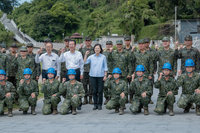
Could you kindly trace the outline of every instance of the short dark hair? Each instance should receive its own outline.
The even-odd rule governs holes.
[[[76,46],[76,40],[69,40],[69,42],[74,42]]]
[[[48,42],[44,45],[46,46],[47,44],[51,44],[51,45],[53,49],[53,43],[52,42]]]
[[[103,53],[103,50],[101,44],[95,44],[93,49],[94,53],[96,51],[94,50],[96,46],[99,46],[101,51],[99,52],[102,53]]]

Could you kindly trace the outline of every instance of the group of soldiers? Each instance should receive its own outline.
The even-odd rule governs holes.
[[[139,113],[143,108],[145,116],[149,114],[148,108],[148,104],[152,103],[151,98],[154,87],[159,89],[159,93],[155,110],[153,110],[159,114],[164,114],[168,107],[170,116],[174,116],[173,105],[175,102],[175,96],[178,92],[178,88],[182,86],[182,94],[178,101],[178,107],[183,108],[185,113],[189,112],[195,102],[196,106],[196,114],[200,116],[200,85],[199,68],[200,54],[198,50],[192,46],[192,37],[188,34],[185,38],[185,47],[181,48],[176,45],[174,49],[170,49],[170,40],[167,36],[162,39],[162,47],[158,48],[150,48],[150,38],[140,39],[137,47],[131,45],[131,36],[125,36],[124,38],[125,46],[122,40],[116,40],[116,50],[113,46],[113,41],[106,41],[106,47],[103,52],[107,59],[108,69],[108,76],[104,83],[104,90],[105,104],[107,109],[113,109],[121,115],[124,114],[125,104],[129,102],[131,103],[130,110],[133,114]],[[35,62],[35,58],[36,54],[33,53],[33,44],[29,43],[26,47],[22,46],[18,55],[17,50],[18,48],[16,44],[11,45],[9,55],[2,51],[1,50],[0,57],[0,114],[4,115],[4,107],[8,107],[8,116],[12,116],[13,104],[15,102],[19,103],[19,108],[25,115],[31,106],[31,114],[35,115],[36,104],[39,93],[38,82],[41,72],[41,68],[40,64]],[[84,65],[84,72],[82,81],[80,82],[75,79],[76,71],[73,69],[66,70],[65,63],[61,63],[60,83],[56,75],[56,70],[53,68],[48,68],[47,73],[47,79],[43,79],[42,83],[41,92],[44,93],[44,104],[42,109],[43,115],[52,114],[58,114],[57,107],[62,95],[65,99],[59,112],[64,115],[70,112],[74,115],[77,114],[76,109],[82,104],[93,104],[92,97],[92,89],[89,80],[89,75],[90,65]],[[87,37],[85,40],[85,47],[82,43],[79,49],[83,57],[88,50],[90,55],[94,54],[91,37]],[[69,51],[69,38],[64,39],[65,46],[64,51]],[[177,71],[177,60],[181,58],[181,70]],[[158,76],[158,80],[154,83],[154,77],[157,72]],[[49,39],[45,40],[45,44],[52,42]],[[60,51],[53,50],[53,52],[59,55]],[[178,72],[178,77],[176,81],[175,77]],[[67,76],[70,81],[65,81]],[[43,49],[43,53],[46,53],[45,49]],[[82,97],[84,98],[82,103]]]

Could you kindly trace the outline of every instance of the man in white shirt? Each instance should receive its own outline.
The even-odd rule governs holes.
[[[70,40],[69,43],[69,49],[71,50],[64,53],[64,49],[63,49],[61,54],[59,58],[60,63],[61,62],[65,62],[66,66],[67,71],[68,70],[71,69],[75,69],[76,73],[76,77],[75,77],[77,81],[81,81],[79,80],[83,79],[84,65],[83,57],[82,56],[81,52],[75,50],[76,46],[76,41],[74,40]],[[66,81],[64,80],[68,81],[68,79],[69,81],[68,76],[65,77],[67,78],[62,80]]]
[[[56,77],[54,78],[58,79],[60,75],[60,62],[58,61],[59,57],[58,55],[52,52],[53,46],[53,44],[49,42],[45,45],[46,51],[46,53],[45,53],[40,56],[39,56],[42,52],[42,48],[40,48],[40,51],[39,49],[35,57],[35,62],[38,63],[42,62],[42,76],[43,80],[46,79],[48,79],[47,72],[48,68],[53,68],[55,69],[57,74],[55,74]]]

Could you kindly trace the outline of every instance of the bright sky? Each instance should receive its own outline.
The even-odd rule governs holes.
[[[29,2],[33,0],[19,0],[20,5],[21,4],[25,2]]]

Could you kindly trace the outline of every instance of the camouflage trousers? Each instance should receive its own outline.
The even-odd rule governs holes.
[[[72,109],[70,108],[76,108],[81,104],[81,100],[80,97],[76,96],[78,97],[67,98],[64,100],[62,106],[61,104],[60,112],[63,116],[64,115],[68,113],[70,113],[68,112]]]
[[[110,90],[109,92],[110,89],[104,86],[103,90],[104,96],[106,99],[110,99],[111,95],[110,97]]]
[[[181,94],[181,95],[177,103],[177,105],[179,108],[183,108],[184,109],[188,106],[189,106],[193,103],[194,103],[198,106],[200,106],[200,94],[192,94],[194,95],[186,94]]]
[[[54,96],[50,96],[52,97],[48,99],[44,99],[43,101],[44,105],[43,103],[42,113],[45,115],[51,114],[52,113],[52,109],[57,109],[57,106],[60,101],[61,101],[60,97]]]
[[[140,112],[141,108],[143,107],[148,108],[148,105],[150,101],[150,97],[148,96],[144,97],[144,98],[140,96],[134,96],[133,99],[132,103],[130,107],[131,108],[129,108],[132,113],[136,113]]]
[[[124,108],[125,106],[126,101],[126,97],[123,98],[119,97],[114,97],[112,98],[111,96],[111,98],[107,104],[106,105],[106,109],[111,110],[111,109],[115,109]]]
[[[7,107],[8,109],[12,109],[13,108],[14,98],[12,95],[11,97],[7,97],[1,100],[0,101],[0,114],[3,114],[4,112],[4,108]]]
[[[85,93],[85,96],[92,96],[92,91],[93,93],[92,89],[89,79],[90,79],[89,72],[84,72],[84,78],[82,80],[83,85]]]
[[[154,112],[158,113],[159,114],[165,113],[166,112],[166,108],[169,107],[173,107],[173,106],[175,102],[175,97],[172,93],[172,95],[169,95],[165,97],[159,96],[158,97],[156,105]]]
[[[19,97],[19,101],[18,99],[19,103],[19,106],[22,111],[28,111],[29,107],[29,106],[34,107],[36,107],[37,99],[37,97],[33,98],[31,96],[29,97]]]

